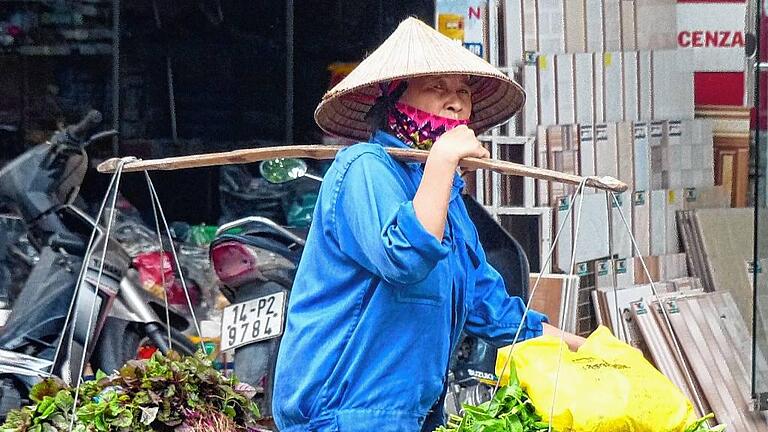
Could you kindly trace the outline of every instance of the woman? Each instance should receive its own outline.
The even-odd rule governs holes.
[[[444,394],[448,362],[463,329],[499,346],[511,343],[522,321],[521,340],[560,331],[546,324],[546,316],[530,310],[524,316],[525,302],[507,295],[501,276],[488,264],[476,231],[459,196],[464,184],[456,169],[462,157],[490,157],[474,134],[508,119],[522,104],[525,95],[518,85],[484,61],[414,18],[408,19],[356,69],[325,96],[315,114],[318,124],[327,132],[363,141],[340,152],[323,181],[313,222],[291,295],[286,328],[278,358],[273,406],[276,423],[281,431],[431,431],[444,420],[440,396]],[[427,163],[400,163],[388,156],[384,147],[429,149]],[[566,333],[565,340],[575,350],[584,339]]]

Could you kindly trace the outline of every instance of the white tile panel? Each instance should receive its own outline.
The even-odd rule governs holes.
[[[617,195],[620,206],[618,208],[611,197],[611,203],[612,217],[611,221],[613,240],[613,246],[612,253],[620,257],[627,257],[632,256],[632,248],[630,234],[623,222],[621,216],[623,214],[630,228],[632,227],[632,195],[631,190]]]
[[[586,52],[586,33],[585,10],[585,5],[584,0],[564,0],[565,14],[565,42],[566,52],[573,53],[577,53]]]
[[[634,121],[639,120],[639,107],[638,68],[638,61],[637,52],[633,51],[623,53],[622,61],[623,71],[623,80],[624,98],[623,102],[624,108],[624,119],[627,121]]]
[[[646,256],[650,255],[650,203],[649,192],[643,191],[633,192],[633,218],[632,222],[633,232],[641,255]],[[637,252],[633,250],[633,256]]]
[[[594,86],[593,55],[589,53],[580,53],[574,55],[575,81],[575,89],[576,123],[582,124],[583,123],[592,124],[594,121]]]
[[[538,0],[538,18],[537,22],[538,28],[538,43],[540,52],[553,54],[565,52],[565,48],[564,31],[565,27],[564,18],[564,0]]]
[[[652,52],[652,71],[653,99],[654,119],[673,119],[680,120],[693,118],[694,103],[693,72],[691,68],[692,54],[685,50],[661,50]]]
[[[604,51],[603,11],[603,7],[602,0],[585,0],[586,43],[586,48],[587,52],[600,52]]]
[[[639,119],[645,121],[649,121],[653,119],[653,99],[651,57],[651,51],[640,51],[638,54],[638,87]]]
[[[617,124],[617,150],[618,172],[618,179],[628,184],[630,190],[635,190],[633,170],[634,172],[633,126],[631,122],[621,122]]]
[[[667,191],[666,216],[666,240],[667,244],[666,249],[666,254],[675,254],[680,252],[678,229],[677,230],[676,215],[677,211],[684,210],[685,191],[682,189],[671,189]]]
[[[634,123],[634,144],[633,148],[634,152],[634,190],[639,191],[650,191],[650,151],[649,144],[648,127],[646,123]]]
[[[608,211],[606,194],[600,193],[583,195],[583,206],[581,210],[580,223],[575,216],[573,220],[574,238],[574,246],[576,258],[576,262],[581,262],[588,261],[608,256]],[[580,198],[575,203],[574,212],[578,212]],[[576,235],[577,222],[579,226],[578,239]]]
[[[537,0],[522,0],[522,17],[523,39],[523,47],[524,51],[535,52],[539,52],[538,39],[537,10]]]
[[[603,123],[595,125],[595,165],[596,175],[601,176],[606,176],[618,177],[616,137],[616,123]]]
[[[523,105],[522,128],[523,134],[527,136],[532,136],[536,134],[537,125],[539,124],[539,101],[538,84],[537,67],[534,63],[533,65],[525,65],[523,68],[523,75],[522,84],[527,95],[525,104]]]
[[[677,42],[677,7],[676,0],[635,0],[635,13],[636,31],[637,49],[641,50],[662,49],[676,48]]]
[[[623,87],[622,52],[605,52],[603,55],[604,77],[604,100],[605,122],[615,122],[622,121],[624,116],[623,101]]]
[[[567,125],[575,123],[574,79],[574,60],[572,54],[559,54],[555,56],[557,88],[557,116],[558,124]]]
[[[539,124],[546,126],[557,124],[556,85],[556,80],[554,60],[553,56],[543,54],[538,56],[539,103]]]
[[[620,0],[604,0],[603,7],[604,20],[603,18],[605,41],[605,51],[622,51],[621,28],[621,21]]]
[[[555,210],[557,215],[554,227],[555,236],[563,223],[564,224],[556,245],[556,260],[555,267],[564,272],[568,272],[572,258],[573,246],[573,219],[576,209],[572,210],[573,213],[569,214],[568,210],[572,204],[569,197],[562,197],[558,201],[558,205]]]
[[[621,0],[620,6],[621,22],[622,51],[626,52],[636,50],[636,33],[635,10],[635,0]]]
[[[504,0],[503,6],[504,37],[504,44],[506,63],[507,66],[521,66],[523,63],[523,31],[522,0]]]
[[[667,190],[655,190],[650,192],[650,255],[665,255],[667,246],[666,235],[666,210]]]
[[[595,176],[595,158],[594,135],[594,127],[590,124],[579,124],[579,131],[580,171],[580,175],[585,176]]]
[[[524,201],[523,205],[526,207],[535,207],[535,179],[528,177],[524,177],[524,192],[523,197]],[[523,149],[523,164],[530,166],[535,166],[536,155],[535,152],[535,137],[527,139]]]
[[[593,53],[593,70],[594,78],[593,82],[594,90],[594,105],[595,109],[594,118],[594,123],[600,123],[605,121],[604,102],[605,95],[604,88],[604,67],[603,52]]]

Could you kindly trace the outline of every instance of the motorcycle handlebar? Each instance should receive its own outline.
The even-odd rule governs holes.
[[[96,110],[90,110],[79,123],[69,126],[67,129],[68,134],[73,138],[77,140],[83,140],[87,137],[88,133],[100,124],[103,119],[102,114]]]

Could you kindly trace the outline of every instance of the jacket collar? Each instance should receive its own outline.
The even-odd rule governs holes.
[[[378,128],[372,135],[371,142],[379,144],[386,147],[392,147],[408,149],[412,148],[394,136]],[[451,195],[451,200],[455,199],[462,191],[465,185],[465,181],[456,173],[453,180],[453,185]],[[417,170],[423,175],[423,166],[419,163],[406,163],[411,168]]]

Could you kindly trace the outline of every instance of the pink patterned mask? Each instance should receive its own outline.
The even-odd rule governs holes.
[[[461,120],[438,116],[401,102],[397,102],[388,112],[387,124],[390,131],[399,139],[410,146],[418,149],[429,150],[437,139],[446,132],[460,125],[467,125],[470,120]]]

